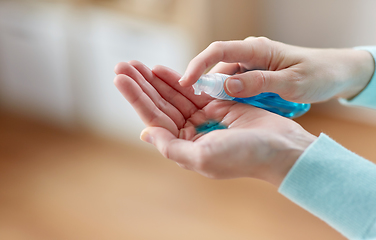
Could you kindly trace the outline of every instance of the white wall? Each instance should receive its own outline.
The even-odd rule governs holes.
[[[260,25],[260,32],[270,38],[291,44],[313,47],[350,47],[358,45],[376,44],[376,16],[375,12],[376,8],[376,1],[370,0],[318,0],[314,1],[300,0],[262,0],[263,5],[261,12],[259,12]]]
[[[74,8],[67,5],[47,4],[18,4],[14,2],[0,2],[0,100],[3,107],[9,108],[66,126],[81,126],[108,135],[130,139],[137,139],[140,132],[144,126],[132,108],[124,99],[113,84],[114,73],[113,69],[117,62],[135,59],[143,62],[150,67],[161,63],[182,73],[192,56],[192,44],[184,31],[174,26],[148,21],[137,21],[115,13],[95,8]]]

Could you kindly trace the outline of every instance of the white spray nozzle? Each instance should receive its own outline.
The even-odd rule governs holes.
[[[230,76],[228,75],[217,73],[214,74],[208,74],[202,75],[199,79],[193,86],[195,95],[201,95],[202,90],[204,92],[212,97],[225,100],[231,100],[235,97],[232,97],[226,94],[223,87],[225,80]]]
[[[197,82],[193,85],[194,90],[194,94],[197,95],[201,95],[202,89],[201,91],[200,87],[196,86],[198,85]]]

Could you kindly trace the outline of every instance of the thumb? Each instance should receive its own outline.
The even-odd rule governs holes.
[[[144,141],[153,144],[163,156],[172,160],[180,164],[187,165],[192,164],[192,160],[195,159],[194,154],[196,152],[196,148],[194,142],[186,140],[180,139],[178,138],[165,128],[157,127],[146,127],[142,132],[140,137],[142,141]]]
[[[292,92],[294,89],[292,85],[292,77],[288,70],[272,71],[265,71],[255,70],[239,74],[234,75],[226,79],[224,89],[230,96],[242,98],[254,96],[263,92],[273,92],[278,94],[282,97],[291,96]]]
[[[142,131],[140,135],[140,139],[145,142],[152,144],[167,158],[168,158],[168,154],[167,147],[171,141],[173,141],[178,138],[171,133],[171,132],[164,128],[160,127],[147,127]]]

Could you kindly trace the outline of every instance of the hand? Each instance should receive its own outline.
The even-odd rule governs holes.
[[[349,49],[311,49],[287,45],[264,38],[249,37],[243,41],[215,42],[192,60],[180,82],[181,86],[189,86],[196,82],[206,69],[217,64],[210,72],[218,72],[233,75],[225,83],[225,91],[231,96],[244,98],[256,95],[262,92],[275,92],[288,101],[311,103],[325,101],[334,97],[351,98],[357,95],[368,83],[374,71],[374,64],[372,56],[369,52],[365,51]]]
[[[181,87],[178,82],[181,76],[166,67],[158,66],[151,70],[139,62],[132,61],[131,63],[119,63],[114,71],[118,74],[114,81],[116,86],[124,96],[132,105],[148,127],[141,133],[141,139],[154,145],[166,157],[176,162],[183,168],[195,171],[207,177],[222,179],[226,178],[247,177],[259,178],[279,186],[287,173],[304,150],[314,141],[316,137],[307,132],[298,124],[291,120],[252,106],[230,101],[217,100],[205,95],[195,96],[192,87]],[[195,127],[209,120],[215,120],[228,127],[228,129],[216,130],[204,135],[196,133]]]

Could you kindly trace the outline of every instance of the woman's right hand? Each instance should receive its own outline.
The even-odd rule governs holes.
[[[191,60],[184,75],[180,80],[181,86],[189,86],[195,83],[202,74],[209,68],[214,65],[210,73],[216,72],[233,75],[225,81],[225,90],[230,96],[243,98],[256,95],[262,92],[273,92],[278,94],[287,101],[311,103],[324,101],[334,98],[352,98],[362,91],[370,80],[374,71],[374,61],[372,55],[366,51],[350,49],[315,49],[293,46],[263,38],[250,37],[242,41],[215,42]]]

